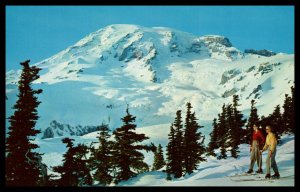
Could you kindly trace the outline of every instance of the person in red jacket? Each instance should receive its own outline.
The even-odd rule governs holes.
[[[262,168],[262,155],[260,151],[265,142],[265,139],[263,135],[259,129],[258,128],[256,124],[254,124],[253,127],[254,130],[252,136],[252,140],[250,148],[251,156],[250,168],[249,169],[247,173],[249,173],[249,174],[253,172],[253,168],[256,160],[257,163],[258,169],[256,172],[257,173],[263,173]]]

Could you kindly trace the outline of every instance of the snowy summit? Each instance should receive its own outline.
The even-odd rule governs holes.
[[[119,126],[120,118],[123,114],[128,103],[133,114],[137,114],[137,122],[139,126],[148,126],[169,123],[177,109],[182,109],[187,102],[191,102],[200,120],[211,121],[220,110],[221,105],[230,101],[233,94],[239,95],[242,104],[241,109],[245,111],[249,111],[251,99],[255,99],[261,115],[269,114],[275,104],[284,102],[284,93],[288,93],[294,81],[294,55],[281,53],[270,56],[259,55],[254,52],[245,53],[234,47],[228,38],[217,35],[208,35],[199,37],[188,33],[168,28],[160,27],[147,28],[135,25],[116,24],[108,26],[90,34],[57,54],[49,58],[35,64],[42,69],[40,78],[35,81],[35,85],[42,88],[45,94],[40,95],[40,100],[44,103],[39,108],[40,119],[37,126],[43,130],[53,121],[67,124],[71,122],[75,125],[98,125],[102,122],[108,123],[112,127]],[[21,71],[9,71],[6,75],[6,86],[8,115],[12,114],[11,107],[16,100],[17,88],[17,82]],[[78,116],[78,111],[82,112]]]

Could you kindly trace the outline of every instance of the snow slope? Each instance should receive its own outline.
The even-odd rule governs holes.
[[[278,147],[277,152],[276,159],[282,179],[278,180],[262,181],[234,181],[232,180],[253,179],[258,179],[257,176],[264,177],[266,174],[261,174],[253,176],[242,176],[232,177],[246,172],[249,168],[250,161],[249,150],[249,146],[245,144],[240,145],[240,157],[237,159],[231,158],[220,160],[212,157],[208,157],[207,161],[200,163],[198,170],[191,174],[178,179],[174,179],[171,181],[166,181],[166,173],[161,171],[155,171],[142,174],[125,182],[121,182],[119,186],[294,186],[295,182],[294,178],[295,174],[294,163],[294,136],[286,135],[282,138],[284,144]],[[265,165],[266,151],[263,156],[263,170],[266,171]],[[272,170],[270,174],[274,174]]]
[[[246,54],[233,47],[228,38],[217,35],[209,35],[200,37],[184,32],[173,29],[161,27],[148,28],[135,25],[116,24],[108,26],[88,35],[73,45],[53,56],[35,64],[42,68],[41,77],[34,82],[34,87],[44,89],[43,93],[38,97],[42,102],[38,109],[40,118],[37,124],[37,128],[45,130],[54,120],[63,124],[82,125],[99,125],[106,122],[113,129],[121,125],[120,118],[123,116],[128,103],[131,113],[137,116],[137,124],[141,127],[171,123],[178,108],[185,111],[185,104],[190,101],[200,121],[212,121],[220,111],[223,103],[229,103],[232,99],[232,93],[240,96],[241,109],[246,116],[249,111],[251,99],[256,99],[259,115],[269,115],[277,104],[282,104],[286,93],[290,93],[290,88],[294,83],[294,55],[281,53],[268,57],[252,54]],[[13,113],[12,107],[16,100],[18,78],[21,70],[6,72],[6,92],[7,96],[6,107],[7,117]]]
[[[294,186],[295,169],[294,164],[295,150],[294,135],[285,135],[281,137],[282,143],[278,146],[277,151],[276,160],[280,171],[281,177],[288,177],[281,180],[269,181],[240,181],[242,182],[233,181],[233,179],[257,179],[256,176],[229,177],[246,172],[249,168],[250,160],[249,145],[245,144],[240,145],[240,155],[237,159],[231,158],[228,151],[228,159],[217,160],[215,157],[208,156],[206,162],[201,162],[199,165],[198,170],[191,174],[178,179],[174,179],[171,181],[166,181],[166,173],[161,170],[143,173],[125,182],[120,182],[118,186]],[[62,163],[62,154],[65,153],[66,149],[65,145],[61,142],[62,137],[56,137],[58,138],[44,139],[37,139],[36,141],[40,146],[39,152],[45,153],[43,156],[43,162],[47,164],[49,167],[59,165]],[[164,149],[165,152],[166,137],[168,133],[161,130],[164,125],[154,127],[152,132],[146,131],[150,128],[141,128],[137,130],[139,133],[152,134],[147,135],[151,138],[146,142],[163,143]],[[79,143],[84,143],[88,145],[92,142],[96,142],[97,141],[96,137],[99,132],[95,132],[82,136],[72,136],[75,140],[75,145]],[[150,152],[145,154],[145,162],[151,166],[153,162],[153,154]],[[263,165],[262,167],[265,173],[265,166],[266,152],[263,153]],[[260,174],[259,177],[264,177],[265,174]],[[256,164],[254,168],[256,171]]]

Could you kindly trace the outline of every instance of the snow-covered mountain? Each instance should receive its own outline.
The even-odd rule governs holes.
[[[40,118],[37,124],[38,128],[45,130],[52,120],[65,124],[98,125],[105,122],[113,129],[121,125],[120,118],[124,116],[127,104],[129,105],[131,113],[137,116],[138,127],[168,124],[173,120],[176,110],[181,109],[185,110],[185,104],[190,101],[200,121],[209,122],[205,128],[209,132],[212,119],[220,112],[222,104],[231,102],[233,93],[239,95],[241,104],[240,108],[245,114],[249,113],[251,99],[256,99],[259,115],[269,115],[277,104],[282,104],[286,93],[290,93],[290,88],[294,83],[294,54],[276,53],[265,51],[248,50],[246,54],[234,47],[228,38],[216,35],[198,36],[169,28],[159,27],[148,28],[140,26],[119,24],[108,26],[88,35],[73,45],[49,58],[35,64],[42,69],[40,78],[33,85],[44,90],[38,99],[42,102],[38,108]],[[13,113],[12,106],[16,102],[17,82],[20,75],[20,70],[6,72],[6,92],[7,96],[6,107],[7,117]]]
[[[75,126],[72,126],[68,124],[62,124],[54,120],[49,124],[51,125],[44,130],[43,129],[43,134],[42,139],[49,138],[57,137],[62,136],[80,136],[97,131],[99,130],[99,126],[83,126],[79,125]]]

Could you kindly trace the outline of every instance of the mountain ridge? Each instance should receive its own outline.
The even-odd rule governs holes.
[[[44,130],[53,119],[63,123],[99,125],[104,122],[114,128],[120,126],[120,119],[124,114],[128,103],[133,114],[137,116],[137,123],[141,126],[146,126],[171,122],[177,109],[185,109],[186,102],[191,102],[200,121],[213,119],[219,112],[222,104],[230,102],[232,94],[238,94],[241,99],[241,108],[245,113],[250,109],[250,99],[256,99],[260,114],[270,114],[274,105],[283,103],[284,94],[289,93],[294,80],[294,55],[280,53],[269,56],[258,55],[254,52],[244,53],[234,47],[228,38],[218,35],[195,36],[189,33],[162,27],[149,28],[135,25],[110,25],[88,35],[64,50],[40,62],[34,64],[42,69],[40,78],[34,82],[34,86],[44,89],[44,93],[39,98],[42,102],[39,108],[40,119],[37,126]],[[20,75],[20,71],[8,71],[6,75],[6,92],[8,99],[6,106],[8,114],[12,114],[11,107],[16,99],[18,75]],[[269,98],[275,98],[271,102]]]

